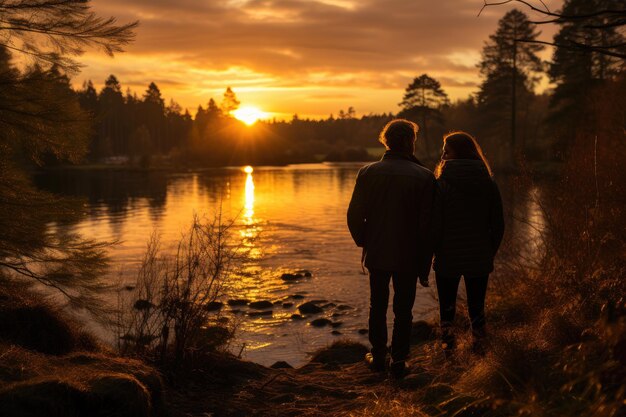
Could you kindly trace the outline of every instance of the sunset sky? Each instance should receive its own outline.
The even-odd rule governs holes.
[[[231,86],[243,105],[257,106],[278,119],[290,118],[295,112],[304,117],[322,118],[353,105],[358,116],[372,112],[397,112],[405,87],[413,77],[426,73],[438,79],[451,98],[463,98],[475,90],[479,80],[476,66],[484,42],[495,29],[499,18],[507,11],[507,7],[489,7],[477,18],[483,0],[132,0],[93,0],[94,9],[101,15],[115,16],[122,22],[140,20],[136,41],[123,53],[111,58],[97,52],[89,52],[80,59],[86,66],[74,80],[77,85],[91,78],[99,91],[108,74],[115,74],[122,84],[141,95],[151,81],[157,83],[167,101],[174,99],[193,114],[199,104],[206,105],[211,96],[219,102],[226,87]],[[542,27],[542,39],[551,39],[555,27]],[[562,0],[546,0],[547,7],[557,10]],[[538,16],[523,8],[532,18]],[[549,59],[549,49],[543,56]]]

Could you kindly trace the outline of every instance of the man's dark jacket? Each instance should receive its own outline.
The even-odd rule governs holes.
[[[435,240],[435,251],[434,268],[437,273],[446,276],[484,276],[493,271],[494,257],[501,243],[504,231],[503,209],[499,190],[482,161],[459,159],[446,161],[438,181],[438,190],[433,211],[433,232]]]
[[[430,270],[432,255],[432,248],[430,236],[430,218],[436,183],[434,176],[431,171],[422,166],[416,158],[409,154],[393,151],[387,151],[381,160],[363,167],[359,172],[347,215],[350,232],[356,244],[364,249],[364,263],[366,268],[398,272],[411,272],[421,277],[427,277]]]

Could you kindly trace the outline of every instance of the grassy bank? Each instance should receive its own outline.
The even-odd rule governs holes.
[[[162,378],[156,370],[139,361],[119,357],[100,345],[73,320],[25,288],[3,283],[0,287],[0,415],[8,417],[117,416],[140,417],[159,416],[164,414]]]

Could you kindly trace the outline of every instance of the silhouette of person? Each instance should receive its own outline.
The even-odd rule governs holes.
[[[454,351],[456,342],[452,326],[455,317],[457,292],[461,277],[464,277],[473,338],[472,348],[477,353],[483,353],[486,334],[484,306],[489,274],[493,271],[494,258],[502,240],[504,232],[504,223],[502,201],[497,185],[492,178],[490,167],[477,141],[467,133],[459,131],[444,136],[442,156],[435,173],[437,178],[438,188],[433,211],[434,257],[433,268],[436,274],[436,283],[440,307],[440,318],[442,346],[448,356]]]
[[[409,353],[412,313],[418,277],[422,286],[427,286],[432,256],[430,241],[430,219],[436,183],[433,173],[424,167],[414,155],[418,127],[415,123],[402,119],[396,119],[389,122],[380,133],[379,140],[387,149],[381,160],[365,166],[359,171],[347,214],[348,227],[356,244],[363,249],[363,263],[369,272],[370,290],[369,339],[372,346],[371,351],[365,358],[373,371],[385,371],[387,366],[387,327],[386,316],[389,294],[389,281],[393,281],[394,295],[393,301],[394,321],[391,348],[391,360],[390,371],[393,377],[402,378],[406,372],[405,362]]]

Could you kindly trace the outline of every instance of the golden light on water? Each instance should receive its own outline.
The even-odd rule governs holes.
[[[243,122],[249,126],[255,123],[260,119],[267,117],[267,113],[264,112],[258,108],[253,106],[245,106],[233,111],[232,114],[235,118]]]
[[[254,191],[255,187],[252,175],[253,169],[251,166],[247,166],[243,169],[247,176],[246,177],[244,196],[244,217],[247,223],[251,223],[254,215],[254,206],[255,196]]]

